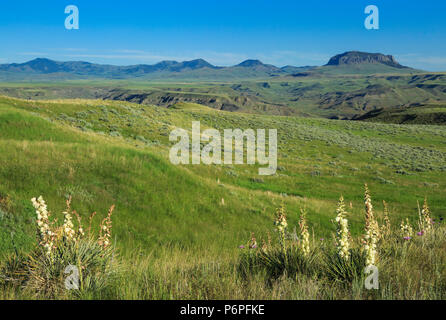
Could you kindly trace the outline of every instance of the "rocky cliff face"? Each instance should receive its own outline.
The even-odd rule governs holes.
[[[341,54],[335,56],[330,59],[327,65],[332,66],[348,65],[371,64],[382,64],[397,68],[407,68],[397,62],[394,57],[390,55],[386,55],[378,53],[367,53],[355,51],[352,51]]]

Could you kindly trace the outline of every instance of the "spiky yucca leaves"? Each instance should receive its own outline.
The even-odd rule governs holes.
[[[111,216],[114,206],[111,207],[107,216],[102,222],[100,238],[96,241],[91,234],[85,238],[80,217],[75,211],[71,210],[71,198],[68,199],[66,209],[63,213],[64,217],[63,225],[59,226],[55,225],[58,220],[50,221],[46,204],[42,197],[31,199],[36,210],[39,239],[38,245],[29,256],[23,259],[19,256],[11,257],[11,263],[7,264],[2,271],[10,275],[4,279],[15,284],[19,284],[32,295],[41,296],[48,298],[56,297],[60,298],[74,295],[78,297],[94,292],[95,294],[100,293],[111,279],[110,277],[116,270],[116,263],[113,263],[114,249],[110,244],[111,232]],[[65,273],[67,267],[76,269],[79,277],[76,290],[69,291],[65,284],[65,279],[70,275]],[[73,214],[77,216],[79,225],[76,233],[72,218]]]
[[[4,262],[0,267],[0,284],[4,285],[23,286],[26,274],[26,268],[28,260],[24,255],[16,253],[11,254],[13,255],[8,256]]]
[[[276,211],[275,225],[279,233],[279,246],[273,246],[269,237],[268,245],[265,241],[261,249],[257,249],[257,244],[252,233],[248,251],[243,249],[239,264],[238,269],[244,278],[247,278],[250,274],[260,272],[265,272],[268,279],[276,279],[283,275],[294,277],[298,273],[305,273],[307,274],[316,272],[317,268],[312,268],[316,259],[315,251],[310,249],[310,242],[305,210],[301,210],[301,215],[299,220],[300,238],[298,243],[291,243],[287,247],[286,242],[286,229],[288,225],[284,205],[282,204]]]
[[[72,294],[80,296],[88,292],[99,292],[104,289],[111,280],[116,270],[116,263],[113,259],[114,253],[114,249],[110,247],[105,249],[96,242],[90,239],[82,239],[76,242],[65,239],[53,250],[51,255],[48,255],[39,248],[30,255],[27,265],[27,271],[25,288],[35,293],[42,294],[47,297],[53,297],[68,296]],[[70,275],[64,273],[65,269],[70,265],[76,267],[79,272],[79,290],[68,291],[65,285],[65,279]]]
[[[299,246],[292,245],[287,247],[285,254],[281,247],[273,247],[266,250],[244,250],[240,258],[238,269],[243,278],[247,278],[251,275],[258,273],[264,273],[268,280],[272,280],[277,279],[284,275],[291,278],[295,278],[299,274],[303,274],[311,276],[320,272],[321,266],[317,265],[319,259],[315,250],[309,251],[305,256]]]
[[[350,257],[350,237],[348,227],[348,221],[346,218],[347,213],[345,209],[344,199],[342,195],[339,200],[337,209],[336,210],[337,215],[335,220],[337,224],[336,238],[337,248],[338,255],[345,260],[348,260]]]
[[[356,279],[362,279],[364,270],[367,264],[366,258],[359,248],[353,248],[350,252],[349,259],[344,259],[346,258],[340,256],[337,252],[329,251],[325,254],[326,270],[325,274],[326,274],[328,278],[332,280],[350,283]]]

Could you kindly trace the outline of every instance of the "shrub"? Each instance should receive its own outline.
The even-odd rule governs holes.
[[[88,292],[93,292],[97,293],[103,290],[111,280],[111,278],[115,273],[116,266],[113,265],[113,259],[114,250],[110,247],[105,248],[97,243],[97,242],[87,238],[76,242],[63,239],[54,249],[50,255],[46,254],[45,250],[39,248],[30,255],[26,265],[26,289],[42,294],[46,297],[58,297],[67,295],[66,284],[66,280],[69,275],[65,273],[68,266],[75,266],[79,273],[79,277],[78,290],[74,290],[73,294],[80,297]]]
[[[118,265],[114,259],[115,250],[111,243],[111,231],[112,225],[111,216],[115,206],[111,207],[106,218],[101,222],[99,238],[95,239],[89,227],[87,236],[82,226],[80,216],[71,209],[71,197],[67,201],[67,209],[63,212],[64,218],[63,225],[57,225],[57,220],[52,218],[42,197],[32,199],[33,205],[36,210],[37,218],[38,244],[32,252],[26,256],[16,253],[10,256],[0,270],[1,277],[0,282],[14,286],[19,286],[32,295],[48,298],[57,298],[74,296],[81,298],[86,295],[99,294],[113,281],[113,275],[117,272]],[[75,285],[71,287],[77,290],[69,291],[67,285],[70,270],[79,274]],[[77,217],[78,224],[76,228],[72,220],[73,215]],[[90,225],[94,214],[90,218]]]

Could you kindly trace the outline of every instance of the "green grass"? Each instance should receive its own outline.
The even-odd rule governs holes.
[[[54,215],[60,217],[66,197],[73,196],[73,207],[85,220],[95,210],[97,222],[105,216],[110,205],[116,204],[113,233],[119,250],[130,271],[120,281],[114,292],[104,293],[104,298],[226,298],[228,292],[234,292],[234,298],[259,298],[302,297],[304,293],[291,293],[292,283],[283,278],[277,285],[256,287],[255,281],[242,288],[235,268],[239,245],[246,242],[252,232],[264,238],[271,227],[274,210],[284,201],[289,213],[289,221],[296,226],[300,208],[306,207],[311,231],[316,239],[329,238],[335,229],[331,221],[335,215],[336,200],[343,194],[349,207],[352,235],[357,236],[363,231],[363,183],[368,183],[374,197],[376,212],[382,212],[381,199],[390,204],[392,222],[396,225],[406,216],[414,223],[417,218],[417,202],[427,196],[434,214],[438,218],[446,213],[446,201],[442,195],[446,187],[445,179],[446,131],[442,126],[408,126],[234,113],[215,110],[198,105],[180,104],[168,109],[119,101],[80,100],[30,101],[0,97],[0,197],[10,202],[0,215],[0,255],[3,260],[14,252],[29,252],[34,246],[34,212],[29,200],[35,196],[43,195]],[[259,179],[256,166],[173,166],[168,159],[169,142],[168,135],[173,128],[180,127],[190,130],[192,120],[200,120],[203,128],[277,128],[279,141],[279,169],[276,175]],[[21,293],[7,289],[0,296],[7,299]],[[297,280],[317,286],[310,277]],[[209,266],[219,265],[221,275]]]

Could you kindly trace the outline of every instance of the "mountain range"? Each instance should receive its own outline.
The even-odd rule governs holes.
[[[215,66],[202,59],[181,62],[173,61],[164,61],[151,65],[142,64],[127,66],[120,66],[101,64],[97,64],[81,61],[60,62],[44,58],[39,58],[23,63],[0,64],[0,80],[6,81],[19,80],[50,79],[75,79],[90,78],[123,79],[137,78],[150,79],[202,79],[215,80],[264,78],[284,76],[314,76],[341,72],[346,74],[383,73],[408,73],[417,71],[397,63],[393,56],[385,55],[378,53],[367,53],[355,51],[351,51],[332,57],[326,65],[318,67],[314,66],[297,67],[293,66],[278,67],[269,64],[265,64],[258,60],[247,60],[233,66],[225,67]]]

